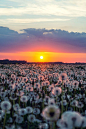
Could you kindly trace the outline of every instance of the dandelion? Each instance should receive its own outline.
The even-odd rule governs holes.
[[[82,117],[82,118],[81,122],[82,120],[81,124],[81,128],[86,128],[86,117]]]
[[[10,123],[14,122],[12,121],[14,120],[10,117],[7,122]]]
[[[15,129],[15,125],[14,124],[10,124],[4,127],[7,129]]]
[[[79,83],[78,81],[73,81],[73,83],[74,89],[78,89]]]
[[[54,96],[59,96],[61,94],[62,90],[60,87],[56,87],[52,90],[52,94],[56,95]]]
[[[19,92],[15,94],[18,96],[23,96],[24,92],[22,91],[17,91]]]
[[[46,120],[55,121],[59,118],[60,112],[60,110],[57,106],[53,105],[54,106],[51,105],[46,107],[45,107],[43,111],[42,110],[42,115]]]
[[[23,117],[19,116],[17,116],[15,120],[16,123],[21,124],[23,121]]]
[[[75,111],[75,107],[77,107],[78,103],[78,101],[76,100],[74,100],[69,104],[74,107],[74,111]]]
[[[67,78],[67,74],[65,73],[61,73],[59,76],[59,80],[61,81],[65,81]]]
[[[33,110],[33,114],[37,115],[40,114],[40,109],[38,108],[34,108]]]
[[[54,84],[53,84],[48,87],[49,91],[52,91],[54,87]]]
[[[20,107],[19,104],[17,104],[13,105],[13,107],[14,111],[18,111]]]
[[[1,98],[5,98],[6,94],[5,92],[0,92],[0,94]]]
[[[17,100],[17,96],[16,98],[15,94],[12,94],[10,98],[10,99],[14,101],[15,100]]]
[[[28,97],[26,96],[21,96],[20,101],[24,103],[23,104],[25,103],[25,107],[28,100]]]
[[[49,105],[55,105],[55,101],[52,97],[52,99],[49,99],[48,104]]]
[[[57,126],[61,128],[59,129],[72,129],[70,121],[69,122],[65,119],[59,119],[57,122]]]
[[[39,83],[35,83],[34,86],[34,88],[38,88],[36,89],[40,88],[40,84]]]
[[[26,107],[27,114],[29,114],[33,112],[33,108],[31,107]]]
[[[61,115],[63,116],[61,116],[64,121],[66,119],[64,118],[69,118],[69,116],[73,113],[70,111],[66,111]]]
[[[5,111],[5,115],[4,120],[3,129],[4,129],[5,126],[6,116],[7,111],[11,109],[11,103],[8,101],[2,101],[1,104],[1,108]]]
[[[39,129],[48,129],[48,124],[46,123],[40,123],[39,125]]]
[[[82,118],[80,114],[77,112],[72,112],[69,118],[72,122],[74,128],[75,127],[80,127],[82,122]]]
[[[63,100],[63,105],[66,106],[67,105],[67,101],[65,100]],[[62,105],[62,100],[61,103]]]
[[[35,118],[36,120],[35,115],[29,115],[27,118],[29,122],[33,122],[31,123],[35,122]]]
[[[78,102],[77,107],[79,108],[83,108],[84,106],[82,102]]]
[[[19,115],[23,116],[27,114],[27,110],[24,108],[18,110]]]

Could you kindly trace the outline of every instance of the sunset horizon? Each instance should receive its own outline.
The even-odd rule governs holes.
[[[0,27],[1,31],[1,35],[0,52],[0,59],[7,59],[5,58],[16,60],[25,60],[29,62],[59,62],[71,63],[80,62],[85,62],[86,64],[86,56],[85,41],[85,37],[86,33],[74,32],[70,32],[63,30],[51,29],[49,30],[45,29],[41,29],[29,28],[23,31],[25,32],[21,33],[18,33],[17,31],[9,29],[8,27],[2,27],[2,26]],[[44,56],[44,60],[40,60],[40,56]]]
[[[10,59],[8,60],[24,60],[28,62],[59,62],[70,63],[74,63],[78,62],[82,63],[86,63],[86,59],[85,61],[86,57],[86,53],[63,53],[49,52],[19,52],[17,53],[0,53],[1,57],[0,56],[0,60]],[[43,58],[41,61],[40,56],[43,56]]]
[[[1,0],[0,11],[0,61],[1,59],[20,60],[25,60],[29,62],[66,62],[64,63],[85,62],[86,64],[86,25],[85,27],[86,19],[86,6],[85,8],[86,3],[84,0],[80,1],[80,0],[75,1],[73,0],[61,0],[63,1],[57,0],[42,0],[44,1],[36,0],[29,1],[17,0],[3,0],[2,2]],[[43,56],[43,59],[40,58],[40,56]]]

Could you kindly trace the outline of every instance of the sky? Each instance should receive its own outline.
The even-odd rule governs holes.
[[[21,60],[25,60],[29,62],[53,62],[57,61],[68,62],[86,62],[86,0],[2,0],[4,1],[0,1],[0,59]],[[43,60],[40,60],[40,56],[44,56]]]

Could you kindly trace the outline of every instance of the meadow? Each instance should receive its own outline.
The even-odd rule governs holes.
[[[60,64],[62,65],[56,64],[0,64],[0,129],[86,129],[86,65],[72,65]]]

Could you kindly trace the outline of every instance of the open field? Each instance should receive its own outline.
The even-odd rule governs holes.
[[[71,65],[63,64],[0,64],[0,129],[86,129],[86,64],[81,65],[77,64],[78,65],[69,64]]]

